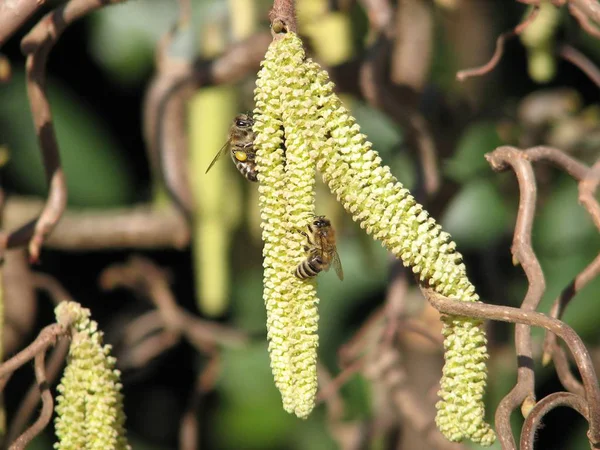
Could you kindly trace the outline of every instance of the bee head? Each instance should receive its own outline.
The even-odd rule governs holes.
[[[313,222],[313,225],[318,228],[323,228],[330,227],[331,225],[330,221],[324,216],[317,216]]]
[[[253,118],[250,115],[246,114],[239,114],[235,119],[235,125],[238,127],[243,129],[250,128],[253,126],[254,122]]]

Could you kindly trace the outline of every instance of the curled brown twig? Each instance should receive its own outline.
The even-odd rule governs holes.
[[[183,335],[199,351],[210,357],[208,364],[199,375],[187,409],[181,421],[179,430],[180,448],[187,449],[197,448],[199,433],[197,414],[202,397],[214,387],[220,367],[220,355],[219,348],[224,346],[239,347],[246,343],[247,338],[242,332],[195,317],[186,311],[177,304],[169,285],[167,274],[150,261],[140,257],[133,257],[127,264],[115,265],[105,270],[101,276],[100,283],[104,289],[114,289],[118,287],[126,287],[132,289],[150,300],[157,309],[139,318],[129,326],[125,333],[130,342],[129,354],[122,358],[129,367],[139,366],[156,357],[173,346]]]
[[[165,273],[148,260],[140,257],[135,257],[125,264],[117,264],[105,270],[101,276],[100,283],[104,289],[114,289],[118,287],[126,287],[132,289],[146,297],[157,307],[162,319],[164,329],[173,333],[184,336],[202,353],[213,354],[215,348],[222,346],[239,347],[244,345],[247,341],[246,335],[240,331],[198,318],[186,311],[177,304],[166,278]],[[143,360],[151,359],[159,354],[160,348],[148,347],[155,354],[144,356]],[[158,331],[153,327],[152,332]]]
[[[194,203],[188,177],[187,148],[186,102],[192,92],[191,88],[236,82],[258,67],[261,60],[271,39],[269,33],[261,32],[231,46],[220,56],[212,60],[189,62],[185,60],[169,57],[167,50],[171,37],[171,32],[164,36],[157,52],[157,60],[158,72],[151,83],[145,97],[144,120],[144,133],[150,160],[156,173],[162,175],[166,186],[175,203],[187,219],[192,218],[194,211]]]
[[[45,88],[46,80],[46,63],[50,52],[64,31],[70,24],[91,12],[109,3],[117,3],[124,0],[71,0],[43,17],[21,42],[22,52],[27,56],[26,63],[27,89],[35,128],[40,148],[49,189],[48,198],[38,218],[13,232],[3,238],[3,248],[13,248],[28,242],[29,257],[34,262],[38,261],[42,245],[47,235],[51,233],[67,205],[67,190],[64,172],[61,166],[59,148],[52,122],[52,115]]]
[[[586,208],[594,220],[598,229],[600,230],[600,207],[594,198],[594,193],[599,183],[600,174],[594,172],[593,168],[589,169],[582,163],[560,151],[551,147],[537,146],[518,154],[529,161],[543,161],[548,162],[570,174],[575,180],[579,181],[580,201]],[[563,291],[555,301],[551,309],[550,316],[560,319],[566,307],[575,295],[579,291],[600,273],[600,256],[594,259]],[[552,356],[556,367],[558,375],[564,387],[575,393],[581,393],[583,388],[570,372],[565,353],[556,345],[556,337],[551,333],[547,333],[544,343],[544,354],[542,360],[545,365]],[[600,166],[597,162],[596,166]]]
[[[481,303],[462,302],[443,297],[430,289],[423,288],[424,295],[431,304],[439,311],[445,314],[489,320],[494,320],[532,326],[541,327],[552,332],[562,339],[568,346],[574,358],[583,382],[586,394],[586,400],[589,406],[589,429],[588,436],[591,444],[597,447],[600,443],[600,415],[598,409],[600,405],[600,389],[594,367],[588,352],[581,339],[573,329],[561,321],[534,311],[525,311],[521,309],[507,306],[500,306]],[[496,414],[496,424],[499,434],[510,438],[512,442],[502,441],[503,448],[515,448],[514,440],[510,429],[506,430],[500,428],[498,415],[506,413],[498,410]]]
[[[42,396],[43,403],[42,412],[36,421],[20,436],[15,441],[9,449],[22,449],[36,436],[44,429],[52,417],[53,405],[53,400],[49,389],[44,361],[46,353],[50,347],[54,346],[59,338],[67,335],[68,329],[60,324],[53,324],[44,328],[39,334],[35,341],[7,361],[0,365],[0,392],[3,391],[11,375],[19,368],[33,359],[35,360],[35,372],[37,384],[37,388]]]
[[[51,392],[50,392],[45,369],[45,356],[46,350],[36,354],[34,364],[37,387],[40,393],[42,400],[42,409],[37,420],[15,440],[9,448],[11,450],[20,450],[25,449],[28,444],[46,427],[52,418],[54,401]]]
[[[569,6],[569,11],[576,19],[584,30],[592,36],[600,39],[600,30],[597,25],[600,24],[600,8],[597,2],[593,0],[566,0]]]
[[[600,88],[600,69],[588,58],[581,52],[569,45],[563,45],[558,49],[558,53],[562,58],[576,66],[583,72]]]
[[[543,416],[553,409],[560,406],[567,406],[575,410],[588,420],[588,414],[586,402],[583,397],[571,393],[561,392],[550,394],[538,402],[528,415],[524,423],[521,434],[521,450],[534,450],[534,441],[537,429],[540,427]]]
[[[366,367],[365,376],[377,383],[382,383],[388,393],[388,397],[403,420],[421,436],[423,436],[427,443],[435,449],[446,450],[456,450],[464,448],[461,444],[449,442],[439,431],[435,426],[431,409],[425,406],[422,397],[418,396],[409,380],[408,374],[400,358],[399,352],[393,347],[382,345],[374,352],[369,352],[369,363]]]
[[[38,404],[40,399],[41,391],[39,385],[39,381],[30,388],[30,389],[21,403],[17,412],[11,423],[7,434],[5,438],[6,442],[13,442],[21,432],[30,419]],[[70,342],[66,339],[62,339],[58,343],[55,348],[45,369],[46,381],[48,385],[52,384],[60,372],[69,349]],[[46,394],[47,389],[43,393],[42,400]]]
[[[519,209],[512,247],[513,261],[520,264],[524,269],[529,283],[529,287],[521,306],[523,311],[533,311],[537,308],[545,290],[544,274],[532,248],[531,235],[536,204],[536,187],[534,174],[530,162],[523,157],[524,153],[517,149],[509,147],[500,147],[485,157],[496,172],[512,167],[519,181],[520,193]],[[515,344],[518,360],[517,383],[499,404],[496,414],[496,425],[499,431],[499,439],[505,448],[514,448],[514,441],[510,426],[510,415],[514,409],[526,401],[530,402],[535,400],[535,381],[533,369],[532,339],[530,328],[523,324],[517,324],[515,328]]]
[[[459,71],[456,75],[457,80],[462,81],[472,77],[485,75],[493,70],[499,62],[503,54],[505,42],[509,39],[519,35],[535,20],[539,12],[539,5],[534,5],[530,13],[525,20],[518,25],[512,30],[501,34],[497,39],[496,44],[496,48],[492,57],[487,63],[479,67]]]
[[[12,373],[35,357],[39,353],[44,352],[50,347],[55,345],[58,338],[66,335],[67,331],[61,324],[53,324],[42,329],[35,341],[11,358],[0,365],[0,380],[1,378],[0,392],[4,387],[7,379]]]
[[[17,437],[29,421],[31,415],[37,406],[41,395],[44,402],[43,410],[48,400],[44,398],[46,395],[46,391],[40,389],[39,379],[38,382],[32,386],[21,403],[6,436],[6,442],[11,442],[16,441]],[[30,274],[31,282],[36,288],[45,292],[49,295],[55,305],[62,301],[73,301],[72,297],[55,278],[46,274],[36,272]],[[44,371],[45,383],[49,385],[53,382],[58,375],[64,363],[69,347],[70,343],[68,339],[61,339],[56,346]],[[36,359],[36,371],[38,370]]]
[[[575,277],[556,299],[551,309],[550,316],[560,319],[569,303],[579,291],[600,274],[600,254],[585,268]],[[582,395],[580,382],[574,378],[570,372],[566,355],[556,342],[556,336],[551,333],[547,333],[544,340],[544,347],[543,362],[546,363],[552,358],[563,386],[570,391]],[[587,210],[600,232],[600,206],[594,198],[594,194],[600,183],[600,160],[584,175],[575,178],[579,181],[579,201]]]

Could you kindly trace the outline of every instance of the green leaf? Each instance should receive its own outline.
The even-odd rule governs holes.
[[[336,351],[346,336],[346,322],[353,307],[357,307],[364,299],[375,293],[384,291],[387,281],[389,262],[388,253],[379,242],[367,237],[362,243],[355,234],[352,238],[339,240],[337,248],[344,271],[344,280],[340,281],[336,276],[333,269],[328,272],[319,275],[318,280],[319,313],[320,317],[319,324],[319,356],[334,368]],[[364,233],[357,225],[357,233]]]
[[[134,189],[128,173],[123,153],[99,118],[86,105],[82,99],[78,98],[66,87],[50,78],[47,84],[47,90],[52,111],[63,166],[66,174],[70,205],[100,207],[122,205],[131,201],[134,195]],[[24,72],[16,70],[11,84],[0,90],[0,121],[10,126],[1,129],[0,143],[8,145],[10,158],[6,168],[6,175],[22,193],[47,196],[47,187],[40,154],[25,89]]]
[[[222,448],[243,449],[260,449],[281,447],[289,442],[289,435],[299,420],[283,410],[280,394],[275,387],[270,369],[266,341],[248,346],[242,350],[224,350],[221,373],[221,378],[218,383],[219,391],[224,397],[222,406],[219,410],[216,420],[216,440]]]
[[[540,306],[539,310],[548,313],[553,302],[570,283],[578,273],[582,271],[598,254],[598,246],[590,246],[576,253],[566,254],[558,258],[552,256],[540,257],[546,280],[546,292]],[[582,338],[598,339],[597,329],[600,318],[600,305],[597,300],[597,295],[600,289],[600,278],[596,278],[583,289],[577,293],[567,307],[563,320],[574,329]]]
[[[456,153],[450,159],[445,162],[444,169],[444,173],[453,180],[464,183],[471,179],[478,174],[491,172],[489,166],[484,157],[485,153],[492,151],[503,143],[499,136],[494,123],[490,122],[478,122],[468,128],[459,140]]]
[[[563,255],[567,253],[574,253],[586,247],[593,246],[600,247],[600,239],[591,219],[585,210],[578,202],[578,191],[576,183],[571,179],[565,176],[558,184],[544,205],[539,208],[534,227],[533,238],[535,247],[538,252],[555,255]]]
[[[387,115],[380,111],[371,107],[363,102],[353,99],[350,105],[351,111],[361,128],[361,132],[368,136],[370,141],[373,143],[373,148],[377,150],[383,157],[389,157],[394,146],[398,146],[402,141],[402,134],[400,129]]]
[[[242,273],[236,272],[237,281],[232,287],[233,304],[232,309],[236,325],[250,332],[262,332],[266,333],[266,311],[262,297],[263,293],[263,274],[262,267],[251,270],[246,270]]]
[[[482,248],[496,240],[509,230],[512,222],[511,217],[514,213],[510,211],[505,204],[494,183],[483,179],[479,179],[466,184],[460,192],[453,198],[440,222],[446,231],[450,233],[457,243],[459,248]]]
[[[131,84],[139,82],[152,68],[154,64],[154,48],[161,35],[166,32],[175,21],[177,16],[177,7],[169,2],[153,0],[147,0],[142,3],[138,2],[129,2],[102,9],[91,16],[90,41],[91,56],[117,80],[125,84]]]

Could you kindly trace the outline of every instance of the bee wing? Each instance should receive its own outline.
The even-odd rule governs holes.
[[[338,254],[336,249],[334,249],[333,253],[332,264],[339,279],[343,281],[344,277],[343,270],[340,259],[339,254]]]
[[[216,162],[219,159],[225,154],[226,154],[229,149],[229,145],[230,145],[229,141],[227,141],[215,156],[214,158],[208,167],[205,173],[209,173],[208,172]]]

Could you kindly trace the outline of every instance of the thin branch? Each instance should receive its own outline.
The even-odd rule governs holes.
[[[226,84],[234,83],[241,80],[251,72],[258,68],[262,60],[271,40],[268,33],[260,32],[232,45],[220,56],[214,60],[210,61],[200,61],[196,63],[196,69],[194,74],[194,78],[197,85]]]
[[[524,423],[521,433],[521,450],[534,450],[534,442],[537,432],[540,427],[543,417],[554,408],[562,406],[566,406],[575,410],[588,420],[588,409],[584,398],[575,394],[563,392],[559,392],[550,394],[538,402],[528,415]]]
[[[408,378],[408,374],[400,359],[398,351],[392,347],[381,345],[377,350],[372,352],[368,355],[370,360],[364,371],[366,377],[376,382],[383,384],[390,400],[405,423],[425,438],[426,442],[433,448],[443,450],[454,450],[465,449],[463,445],[450,442],[442,435],[435,425],[433,416],[420,397],[416,393]]]
[[[118,363],[121,370],[144,367],[146,364],[175,346],[180,340],[180,334],[167,330],[163,330],[156,334],[145,336],[143,340],[129,348],[126,348],[125,352],[118,358]]]
[[[212,60],[199,60],[192,64],[185,60],[170,57],[167,51],[171,36],[171,32],[164,36],[157,50],[157,61],[158,71],[145,95],[144,105],[144,135],[150,160],[156,174],[162,176],[168,192],[176,205],[189,221],[194,214],[194,203],[189,181],[187,158],[187,144],[186,101],[192,93],[192,88],[214,85],[235,83],[257,69],[271,40],[270,33],[261,32],[229,47],[222,55]]]
[[[152,334],[160,332],[164,327],[164,321],[161,312],[157,310],[151,310],[144,314],[134,318],[126,327],[122,340],[125,347],[133,346],[139,341],[143,340],[148,334]]]
[[[185,221],[178,212],[172,209],[157,210],[149,205],[140,205],[130,208],[103,210],[67,210],[45,244],[48,247],[74,251],[99,250],[118,248],[137,248],[142,249],[171,248],[182,249],[188,245],[190,237],[189,229]],[[3,223],[8,227],[17,223],[21,223],[35,215],[41,205],[40,201],[20,197],[7,199]]]
[[[579,291],[600,274],[600,255],[598,255],[586,268],[575,277],[556,299],[551,309],[550,315],[555,318],[561,319],[567,306]],[[556,342],[556,336],[551,333],[547,333],[544,340],[544,349],[542,361],[545,365],[552,356],[560,379],[564,387],[570,391],[581,395],[581,387],[579,382],[574,378],[570,372],[565,354]],[[585,174],[579,177],[579,200],[591,216],[596,226],[600,232],[600,206],[595,199],[595,193],[600,183],[600,160]]]
[[[40,389],[37,382],[31,387],[26,396],[21,403],[17,412],[11,423],[10,427],[6,436],[6,442],[13,442],[29,421],[32,414],[38,405],[40,398]],[[67,339],[61,339],[56,346],[46,367],[46,374],[47,382],[50,386],[58,376],[63,365],[71,342]]]
[[[592,167],[587,176],[583,179],[581,181],[579,188],[579,201],[586,209],[590,215],[597,229],[600,231],[600,206],[595,198],[595,192],[597,191],[600,184],[600,160],[598,160]]]
[[[400,333],[407,332],[411,332],[419,335],[423,337],[440,349],[441,352],[443,349],[443,338],[441,335],[433,333],[423,325],[420,321],[413,319],[404,319],[400,320],[399,319],[398,330]]]
[[[200,431],[198,415],[202,400],[206,394],[214,388],[220,368],[221,362],[218,354],[215,354],[209,361],[208,365],[198,374],[194,391],[191,396],[188,406],[180,422],[179,437],[179,448],[182,450],[194,450],[198,448],[200,436]]]
[[[568,346],[574,358],[585,388],[587,402],[589,406],[589,427],[588,437],[594,445],[600,444],[600,389],[594,367],[589,354],[583,342],[574,330],[562,321],[552,318],[544,314],[533,311],[524,311],[515,307],[493,305],[477,302],[463,302],[443,297],[430,289],[422,288],[424,295],[434,308],[444,314],[521,324],[531,326],[541,327],[552,332],[561,338]],[[512,432],[509,423],[507,429],[498,416],[503,413],[497,409],[496,416],[496,424],[499,435],[512,437]],[[514,448],[514,441],[513,445],[502,442],[503,448]]]
[[[145,94],[143,104],[143,132],[146,144],[146,149],[154,177],[162,178],[167,191],[175,204],[190,222],[193,214],[193,199],[189,183],[187,167],[187,142],[186,103],[192,92],[191,88],[192,62],[183,55],[172,56],[170,50],[173,39],[180,32],[189,31],[189,19],[191,12],[191,5],[188,0],[181,0],[180,5],[180,16],[176,24],[161,37],[155,51],[156,71]]]
[[[598,33],[591,32],[594,26],[591,22],[595,22],[596,26],[600,23],[600,4],[595,0],[567,0],[569,5],[569,10],[579,21],[582,27],[589,33],[594,36],[598,37]],[[581,22],[580,17],[585,17],[585,21]],[[579,11],[582,13],[578,16]]]
[[[26,396],[21,403],[16,415],[12,422],[6,437],[6,442],[11,442],[16,439],[19,434],[27,424],[40,399],[40,395],[39,382],[31,387]],[[54,277],[42,273],[34,272],[30,273],[31,283],[35,288],[46,292],[51,298],[55,305],[62,301],[72,301],[72,297]],[[51,356],[50,361],[45,370],[45,376],[48,384],[52,383],[58,375],[62,367],[69,349],[70,341],[67,339],[62,339],[56,346]]]
[[[407,294],[409,286],[406,269],[395,260],[392,264],[392,274],[396,268],[397,272],[388,287],[388,291],[386,297],[385,309],[386,327],[383,337],[384,341],[388,344],[392,343],[397,334],[400,320],[405,319],[406,313]]]
[[[42,409],[37,420],[22,434],[16,440],[9,448],[9,450],[20,450],[25,449],[30,442],[46,428],[52,418],[54,401],[48,385],[45,369],[45,357],[46,349],[35,355],[35,374],[38,388],[41,394],[42,402]]]
[[[331,384],[334,382],[328,370],[321,364],[317,362],[317,369],[319,388],[321,392],[331,392],[332,394],[327,396],[324,400],[326,408],[327,420],[327,427],[341,450],[351,450],[360,448],[362,435],[360,423],[356,421],[349,422],[344,420],[346,411],[344,400],[336,389],[331,389]]]
[[[492,71],[497,66],[503,54],[505,42],[509,39],[519,35],[535,20],[539,12],[539,6],[535,5],[530,13],[525,20],[514,28],[513,30],[503,33],[497,38],[495,51],[491,59],[485,64],[480,67],[458,71],[456,75],[457,80],[462,81],[475,76],[482,76]]]
[[[6,251],[4,265],[2,270],[4,311],[4,328],[3,333],[4,355],[11,355],[24,344],[24,340],[29,336],[35,324],[37,305],[37,301],[31,279],[32,273],[28,265],[25,249]]]
[[[524,156],[524,152],[512,147],[499,147],[494,152],[484,155],[492,167],[496,171],[506,170],[509,166],[513,169],[518,179],[520,191],[520,201],[512,248],[513,262],[521,264],[526,274],[529,284],[527,292],[521,306],[523,311],[535,311],[545,290],[544,274],[533,250],[531,241],[533,221],[535,213],[536,201],[536,189],[535,178],[531,164]],[[517,383],[509,393],[501,400],[496,413],[496,425],[499,430],[498,437],[504,447],[509,448],[514,448],[514,439],[512,435],[510,424],[510,414],[526,400],[532,402],[535,398],[535,379],[533,369],[533,359],[531,329],[527,326],[522,324],[517,324],[515,328],[515,347],[518,360]]]
[[[183,334],[200,352],[212,354],[216,346],[229,346],[238,348],[247,342],[247,337],[243,332],[209,321],[198,318],[180,307],[176,302],[172,292],[165,277],[165,273],[148,260],[140,257],[135,257],[125,264],[115,264],[104,271],[100,278],[100,283],[103,289],[114,289],[118,287],[126,287],[132,289],[146,297],[157,307],[161,314],[165,328],[173,332]]]
[[[558,49],[558,54],[564,59],[577,67],[590,78],[591,81],[598,87],[600,87],[600,69],[588,58],[581,52],[569,45],[563,45]]]
[[[388,58],[391,48],[391,41],[381,34],[378,39],[366,54],[359,70],[359,82],[360,92],[370,105],[383,111],[404,127],[406,132],[406,145],[412,151],[418,154],[419,173],[425,193],[430,196],[436,193],[440,186],[440,177],[437,162],[437,151],[433,136],[425,119],[415,106],[405,100],[406,94],[401,87],[394,85],[389,81],[387,72]],[[344,72],[340,72],[341,77],[347,76]],[[399,102],[397,98],[403,98],[403,102]],[[412,92],[413,97],[416,92]]]
[[[45,351],[50,347],[55,345],[58,337],[66,335],[68,331],[61,324],[52,324],[42,329],[35,341],[7,361],[0,365],[0,380],[1,378],[0,392],[4,389],[6,378],[23,365],[30,361],[37,355]]]
[[[563,387],[572,393],[581,396],[585,396],[585,389],[579,380],[575,377],[571,371],[568,358],[566,353],[560,345],[556,341],[556,336],[551,333],[546,333],[547,337],[552,336],[550,351],[548,353],[552,359],[559,379]],[[544,343],[544,352],[546,352],[546,343]]]
[[[35,288],[44,292],[49,295],[54,305],[58,305],[61,301],[74,301],[71,296],[57,279],[50,275],[39,272],[32,272],[31,277]]]
[[[279,39],[281,35],[290,32],[297,33],[296,13],[295,6],[295,0],[274,0],[273,8],[269,11],[269,19],[271,23],[272,32],[274,40]]]
[[[570,176],[579,181],[586,177],[588,173],[588,167],[579,161],[563,152],[555,148],[546,146],[537,146],[525,149],[523,157],[532,162],[539,161],[546,161],[567,172]]]
[[[580,9],[574,4],[570,3],[569,6],[569,11],[573,17],[577,20],[582,29],[592,36],[596,38],[600,38],[600,29],[590,21],[589,17]]]
[[[13,34],[39,9],[44,6],[47,0],[12,0],[10,1],[4,1],[0,2],[0,47],[2,47]]]
[[[33,120],[37,135],[49,189],[48,198],[38,218],[3,237],[2,248],[13,248],[29,242],[28,248],[30,260],[34,262],[38,261],[42,245],[47,235],[51,233],[66,207],[67,201],[67,190],[65,177],[60,160],[59,148],[52,122],[52,115],[45,88],[46,82],[46,63],[50,52],[64,31],[70,24],[91,12],[110,3],[117,3],[124,0],[72,0],[43,17],[21,42],[21,50],[27,57],[26,62],[27,88]]]
[[[395,40],[392,55],[390,77],[395,84],[408,86],[416,92],[422,92],[427,80],[430,69],[434,44],[434,23],[431,4],[422,0],[401,0],[397,2],[395,27],[389,27],[396,34],[391,37]],[[375,29],[379,31],[385,30]]]
[[[337,394],[341,387],[347,383],[351,377],[363,369],[366,362],[366,357],[363,357],[349,365],[330,382],[318,392],[316,403],[326,402],[333,396]]]
[[[363,323],[361,327],[348,342],[341,346],[338,352],[339,358],[339,363],[341,367],[346,367],[353,360],[359,357],[371,340],[377,339],[372,335],[378,335],[380,327],[383,327],[386,312],[384,308],[380,308],[371,314],[371,316]]]

